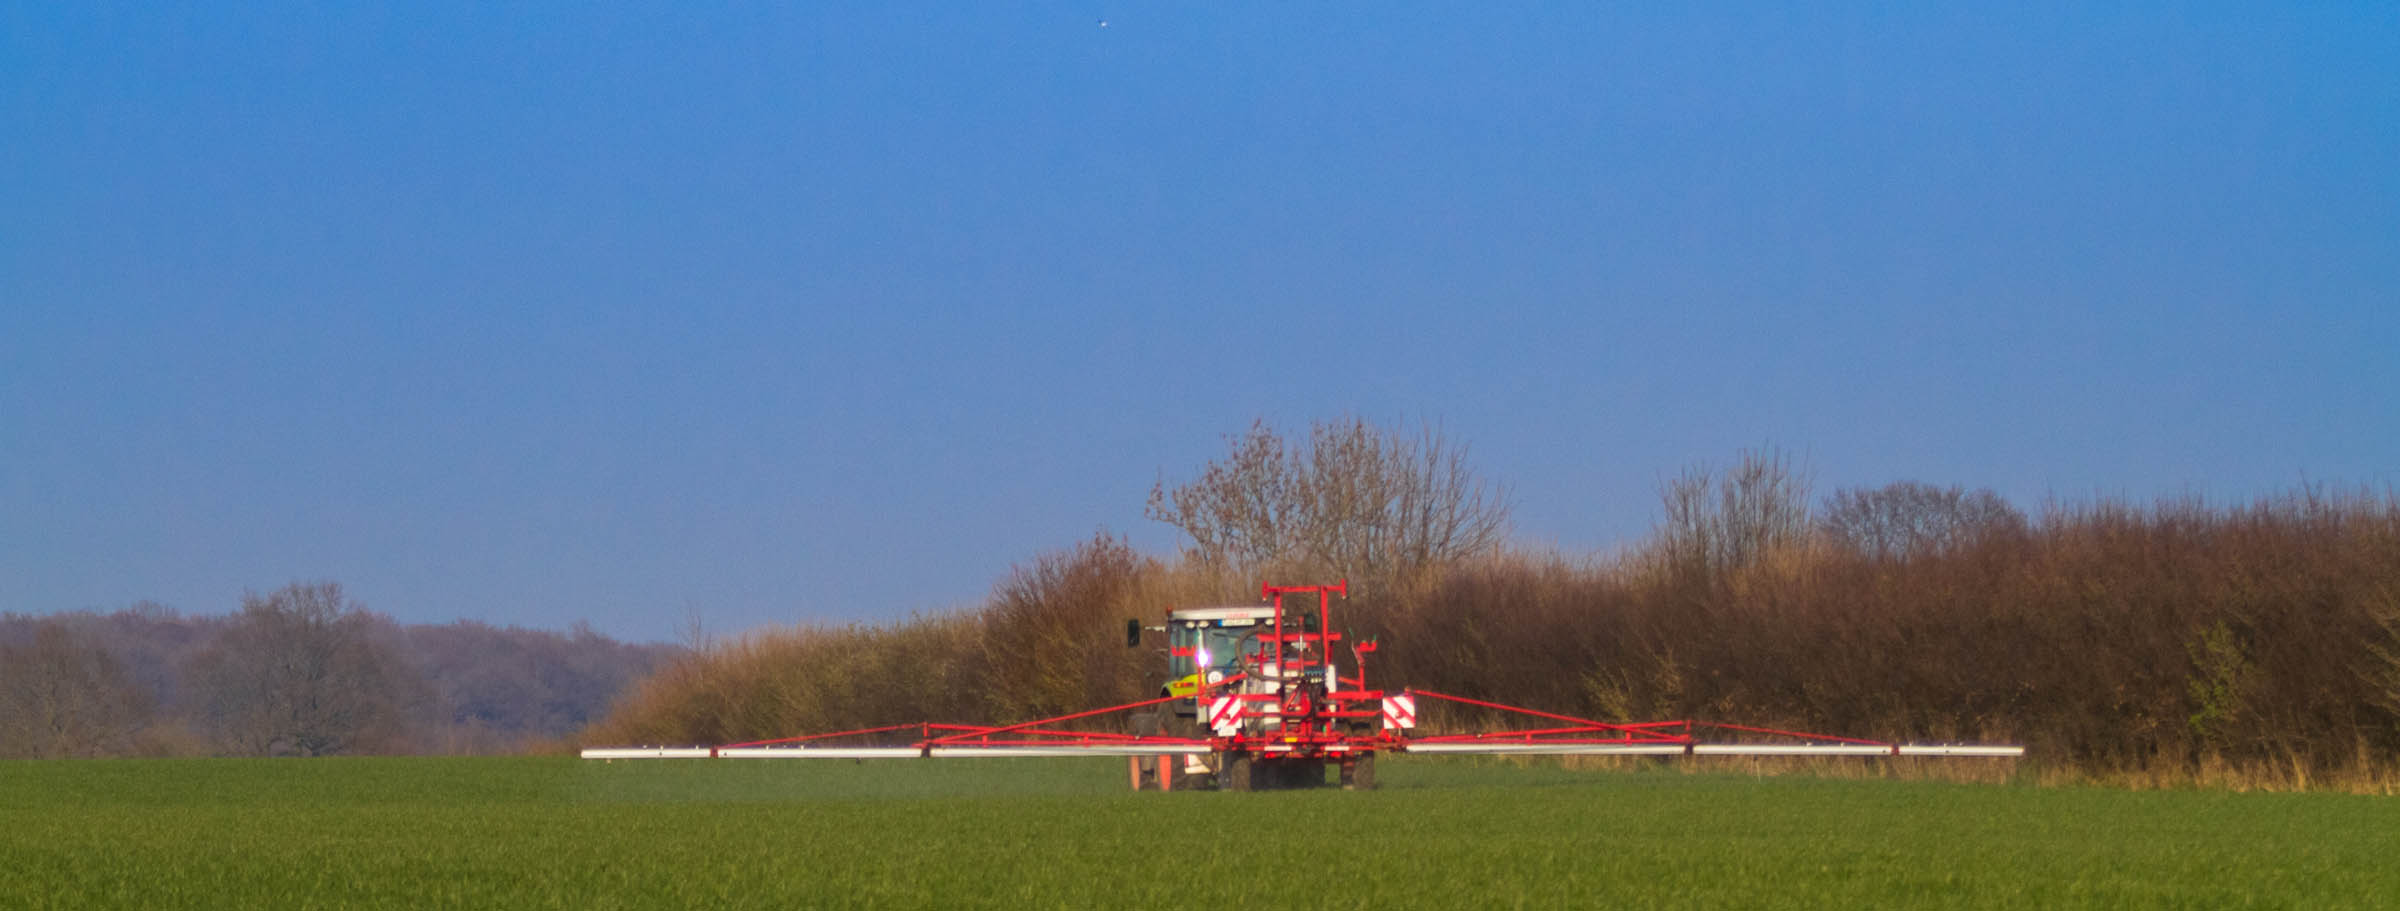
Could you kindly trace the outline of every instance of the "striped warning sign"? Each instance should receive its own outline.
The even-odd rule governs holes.
[[[1221,695],[1212,701],[1207,714],[1209,726],[1220,735],[1230,736],[1237,733],[1244,709],[1242,700],[1232,695]]]
[[[1416,726],[1416,711],[1413,695],[1403,693],[1384,697],[1382,703],[1383,728],[1387,729],[1400,728],[1412,728]]]

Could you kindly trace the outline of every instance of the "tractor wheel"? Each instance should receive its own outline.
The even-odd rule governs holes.
[[[1372,790],[1376,788],[1375,764],[1376,754],[1369,752],[1357,757],[1354,763],[1344,771],[1344,788],[1354,790]]]
[[[1242,792],[1253,790],[1260,771],[1252,759],[1246,755],[1231,753],[1220,754],[1219,771],[1222,790]]]

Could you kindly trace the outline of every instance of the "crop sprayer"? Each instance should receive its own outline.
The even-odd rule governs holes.
[[[1330,585],[1261,587],[1261,605],[1171,609],[1161,627],[1127,620],[1126,645],[1138,648],[1146,631],[1166,634],[1169,672],[1157,698],[1000,726],[923,722],[700,747],[619,747],[583,749],[583,759],[846,759],[1127,756],[1130,782],[1136,790],[1210,787],[1238,791],[1325,785],[1329,767],[1344,788],[1373,788],[1379,753],[1691,757],[1710,756],[2022,757],[2018,745],[1898,743],[1729,723],[1685,720],[1622,723],[1602,721],[1419,689],[1371,689],[1366,669],[1377,642],[1349,640],[1333,626],[1332,601],[1347,596],[1347,580]],[[1457,704],[1516,719],[1522,727],[1459,733],[1424,733],[1417,730],[1420,699]],[[1130,720],[1130,732],[1083,729],[1110,715]]]

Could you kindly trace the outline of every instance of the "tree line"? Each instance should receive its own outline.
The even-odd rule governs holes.
[[[580,625],[564,633],[466,622],[404,626],[348,597],[338,583],[314,581],[247,596],[233,614],[188,616],[151,602],[118,611],[36,616],[0,613],[0,758],[203,755],[304,756],[369,753],[490,753],[522,750],[572,734],[600,717],[626,687],[680,650],[674,646],[620,643]]]
[[[2001,740],[2027,743],[2037,764],[2087,773],[2187,779],[2224,768],[2299,783],[2331,777],[2392,779],[2400,766],[2400,496],[2310,486],[2236,505],[2198,501],[2047,503],[2030,513],[1988,490],[1905,481],[1817,494],[1806,471],[1771,448],[1688,470],[1660,485],[1661,520],[1647,538],[1607,555],[1570,555],[1508,543],[1510,492],[1477,476],[1461,446],[1435,430],[1390,430],[1346,419],[1289,440],[1264,423],[1230,439],[1227,453],[1187,481],[1154,488],[1148,513],[1186,533],[1178,554],[1150,557],[1105,534],[1034,560],[1003,579],[982,606],[888,624],[761,629],[670,661],[581,737],[586,743],[712,743],[925,720],[1001,722],[1144,698],[1157,690],[1163,658],[1122,644],[1122,617],[1157,617],[1171,605],[1254,602],[1259,581],[1353,581],[1345,626],[1381,641],[1374,680],[1612,719],[1726,719],[1895,740]]]

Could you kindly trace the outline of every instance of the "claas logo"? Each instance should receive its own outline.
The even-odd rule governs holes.
[[[1176,697],[1187,697],[1195,695],[1200,690],[1200,676],[1197,672],[1170,681],[1167,686],[1168,695]]]

